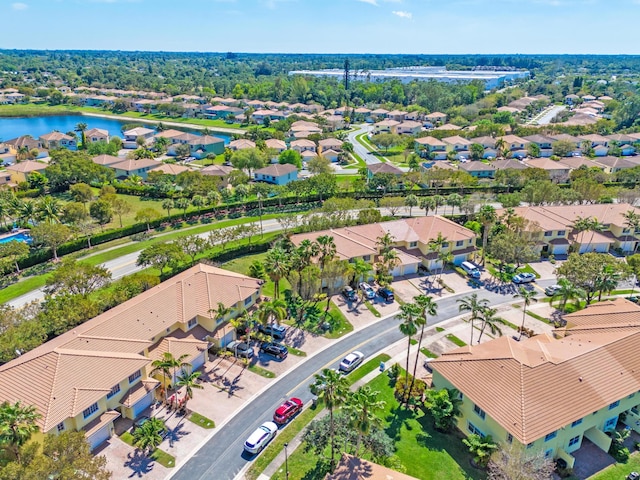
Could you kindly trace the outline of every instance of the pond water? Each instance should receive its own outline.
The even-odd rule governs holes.
[[[35,138],[55,130],[65,133],[74,130],[77,123],[86,123],[89,129],[94,128],[98,128],[107,130],[111,136],[118,136],[122,138],[121,127],[127,123],[137,123],[136,119],[131,119],[121,120],[80,115],[62,115],[58,116],[28,117],[22,117],[0,118],[0,141],[13,139],[22,135],[30,135]],[[231,140],[228,134],[213,132],[212,135],[224,139],[226,145]],[[202,133],[201,131],[178,127],[169,127],[176,129],[198,134]],[[156,124],[142,124],[155,130]]]

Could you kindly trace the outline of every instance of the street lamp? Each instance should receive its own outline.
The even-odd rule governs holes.
[[[262,213],[262,196],[260,192],[258,192],[257,195],[259,206],[259,213],[260,229],[260,233],[262,239],[263,237],[263,232]]]
[[[287,451],[288,443],[286,443],[284,444],[285,456],[285,479],[287,480],[289,479],[288,462],[288,453]]]

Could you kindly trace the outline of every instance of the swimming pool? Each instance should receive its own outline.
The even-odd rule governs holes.
[[[29,234],[22,232],[21,232],[2,238],[0,238],[0,244],[5,243],[7,243],[11,241],[21,241],[30,244],[33,242],[32,238]]]

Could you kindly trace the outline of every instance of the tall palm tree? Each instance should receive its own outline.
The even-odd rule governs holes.
[[[20,449],[31,437],[35,433],[39,431],[37,422],[41,417],[34,406],[28,406],[24,405],[19,401],[14,404],[5,401],[0,406],[0,445],[6,445],[13,453],[17,461],[20,462]]]
[[[482,326],[480,332],[478,339],[478,344],[480,343],[482,335],[488,326],[490,331],[493,334],[497,334],[502,337],[502,331],[497,324],[503,324],[506,322],[502,318],[497,316],[498,308],[492,308],[486,307],[482,309],[481,308],[479,317]]]
[[[551,300],[561,299],[560,310],[564,310],[568,301],[571,300],[582,298],[585,296],[584,290],[572,284],[568,279],[564,278],[560,278],[557,283],[560,288],[553,296]]]
[[[172,384],[175,379],[175,372],[176,368],[182,368],[191,365],[183,361],[189,356],[185,353],[176,359],[170,352],[165,352],[160,359],[155,360],[151,363],[152,369],[150,373],[152,376],[156,373],[162,374],[162,378],[164,393],[164,401],[167,402],[167,390],[168,388],[167,379],[170,378]]]
[[[151,417],[133,432],[133,442],[136,447],[141,449],[143,452],[152,453],[162,442],[164,433],[168,430],[164,421],[156,417]]]
[[[85,122],[81,122],[77,124],[76,125],[74,129],[75,132],[80,132],[81,136],[81,147],[82,149],[86,149],[86,140],[85,131],[87,130],[88,126]]]
[[[630,236],[634,238],[637,230],[640,226],[640,216],[633,210],[629,210],[622,215],[625,219],[624,225],[630,230]],[[634,249],[634,253],[637,249],[638,242],[635,242]]]
[[[274,322],[278,324],[287,318],[287,305],[285,301],[280,299],[275,299],[273,300],[264,302],[258,307],[257,316],[259,321],[265,326],[272,326]],[[273,340],[273,327],[271,330],[272,342]]]
[[[376,239],[376,245],[379,249],[382,256],[386,252],[390,251],[394,244],[395,240],[394,236],[388,232],[381,236]]]
[[[323,269],[328,261],[332,260],[335,256],[337,251],[335,243],[333,237],[328,235],[325,235],[317,237],[316,241],[318,245],[319,253],[319,263]]]
[[[437,316],[437,305],[431,296],[423,295],[414,296],[415,305],[420,309],[420,321],[415,323],[421,327],[418,342],[418,351],[420,351],[425,329],[428,324],[428,316]],[[414,363],[413,374],[410,387],[409,392],[413,390],[417,369],[419,355],[417,355]]]
[[[196,382],[201,375],[201,371],[193,371],[191,372],[183,370],[181,375],[178,378],[176,384],[177,387],[185,387],[185,396],[184,407],[186,411],[188,399],[189,400],[193,398],[193,389],[203,389],[203,386]]]
[[[439,206],[444,205],[446,202],[445,197],[441,195],[435,195],[431,198],[433,198],[434,204],[435,205],[434,212],[437,216]]]
[[[22,146],[17,149],[16,155],[16,159],[17,163],[19,163],[23,161],[28,159],[29,155],[29,148],[26,146]]]
[[[533,289],[529,290],[520,285],[519,291],[513,296],[516,298],[521,298],[523,301],[523,310],[522,323],[520,329],[520,333],[518,339],[519,342],[522,337],[524,329],[526,314],[527,309],[531,303],[537,301],[536,295],[536,291]]]
[[[433,197],[429,196],[427,197],[422,197],[419,202],[419,208],[421,208],[425,210],[425,216],[428,216],[430,210],[435,212],[436,205],[435,200]]]
[[[366,385],[359,388],[349,396],[345,408],[350,420],[350,425],[355,428],[358,434],[357,438],[355,455],[358,456],[360,448],[362,437],[369,434],[371,427],[381,421],[377,414],[377,412],[383,409],[387,402],[377,399],[380,392],[371,390],[370,386]]]
[[[280,292],[280,280],[285,277],[289,271],[290,265],[288,255],[281,247],[273,247],[267,254],[264,263],[265,270],[274,284],[274,298],[279,298]]]
[[[338,372],[326,367],[321,373],[315,375],[314,382],[310,387],[312,393],[317,396],[319,400],[323,401],[325,407],[329,412],[330,457],[331,467],[332,471],[335,467],[335,443],[334,441],[335,433],[334,410],[344,404],[348,393],[348,383],[346,378]]]
[[[481,261],[483,266],[485,265],[485,255],[487,247],[488,237],[489,232],[492,226],[496,223],[497,219],[497,215],[496,211],[494,207],[490,205],[483,205],[479,210],[476,216],[477,221],[481,224],[483,228],[482,237],[482,257]]]
[[[301,242],[296,251],[301,260],[303,268],[311,264],[311,259],[319,255],[320,251],[320,247],[319,244],[308,239],[306,239]]]
[[[349,270],[352,275],[352,279],[351,283],[355,288],[358,283],[364,281],[368,275],[372,272],[373,269],[371,264],[359,257],[355,258],[353,262],[349,262],[348,265]]]
[[[421,321],[421,308],[416,304],[410,303],[406,303],[400,306],[400,312],[397,317],[401,322],[399,326],[401,333],[407,337],[407,346],[405,376],[405,397],[403,401],[406,405],[410,396],[409,385],[409,362],[411,343],[412,338],[417,332],[417,328]]]
[[[474,321],[479,319],[479,316],[482,309],[487,308],[489,304],[489,300],[485,299],[479,299],[477,294],[474,293],[470,296],[468,296],[458,300],[459,305],[458,309],[460,313],[465,312],[470,312],[471,314],[469,320],[471,324],[471,332],[470,345],[473,345],[473,339]]]
[[[451,215],[455,214],[454,213],[454,211],[455,207],[459,207],[461,204],[463,199],[462,196],[456,193],[451,193],[453,194],[448,195],[446,199],[447,205],[452,206]]]
[[[37,202],[36,207],[37,211],[37,215],[40,219],[49,223],[59,223],[62,212],[61,203],[55,198],[49,195],[46,195]]]

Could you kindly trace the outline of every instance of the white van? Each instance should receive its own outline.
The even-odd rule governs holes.
[[[463,270],[465,271],[468,276],[475,279],[479,279],[481,275],[481,274],[477,266],[470,262],[466,261],[460,265]]]

